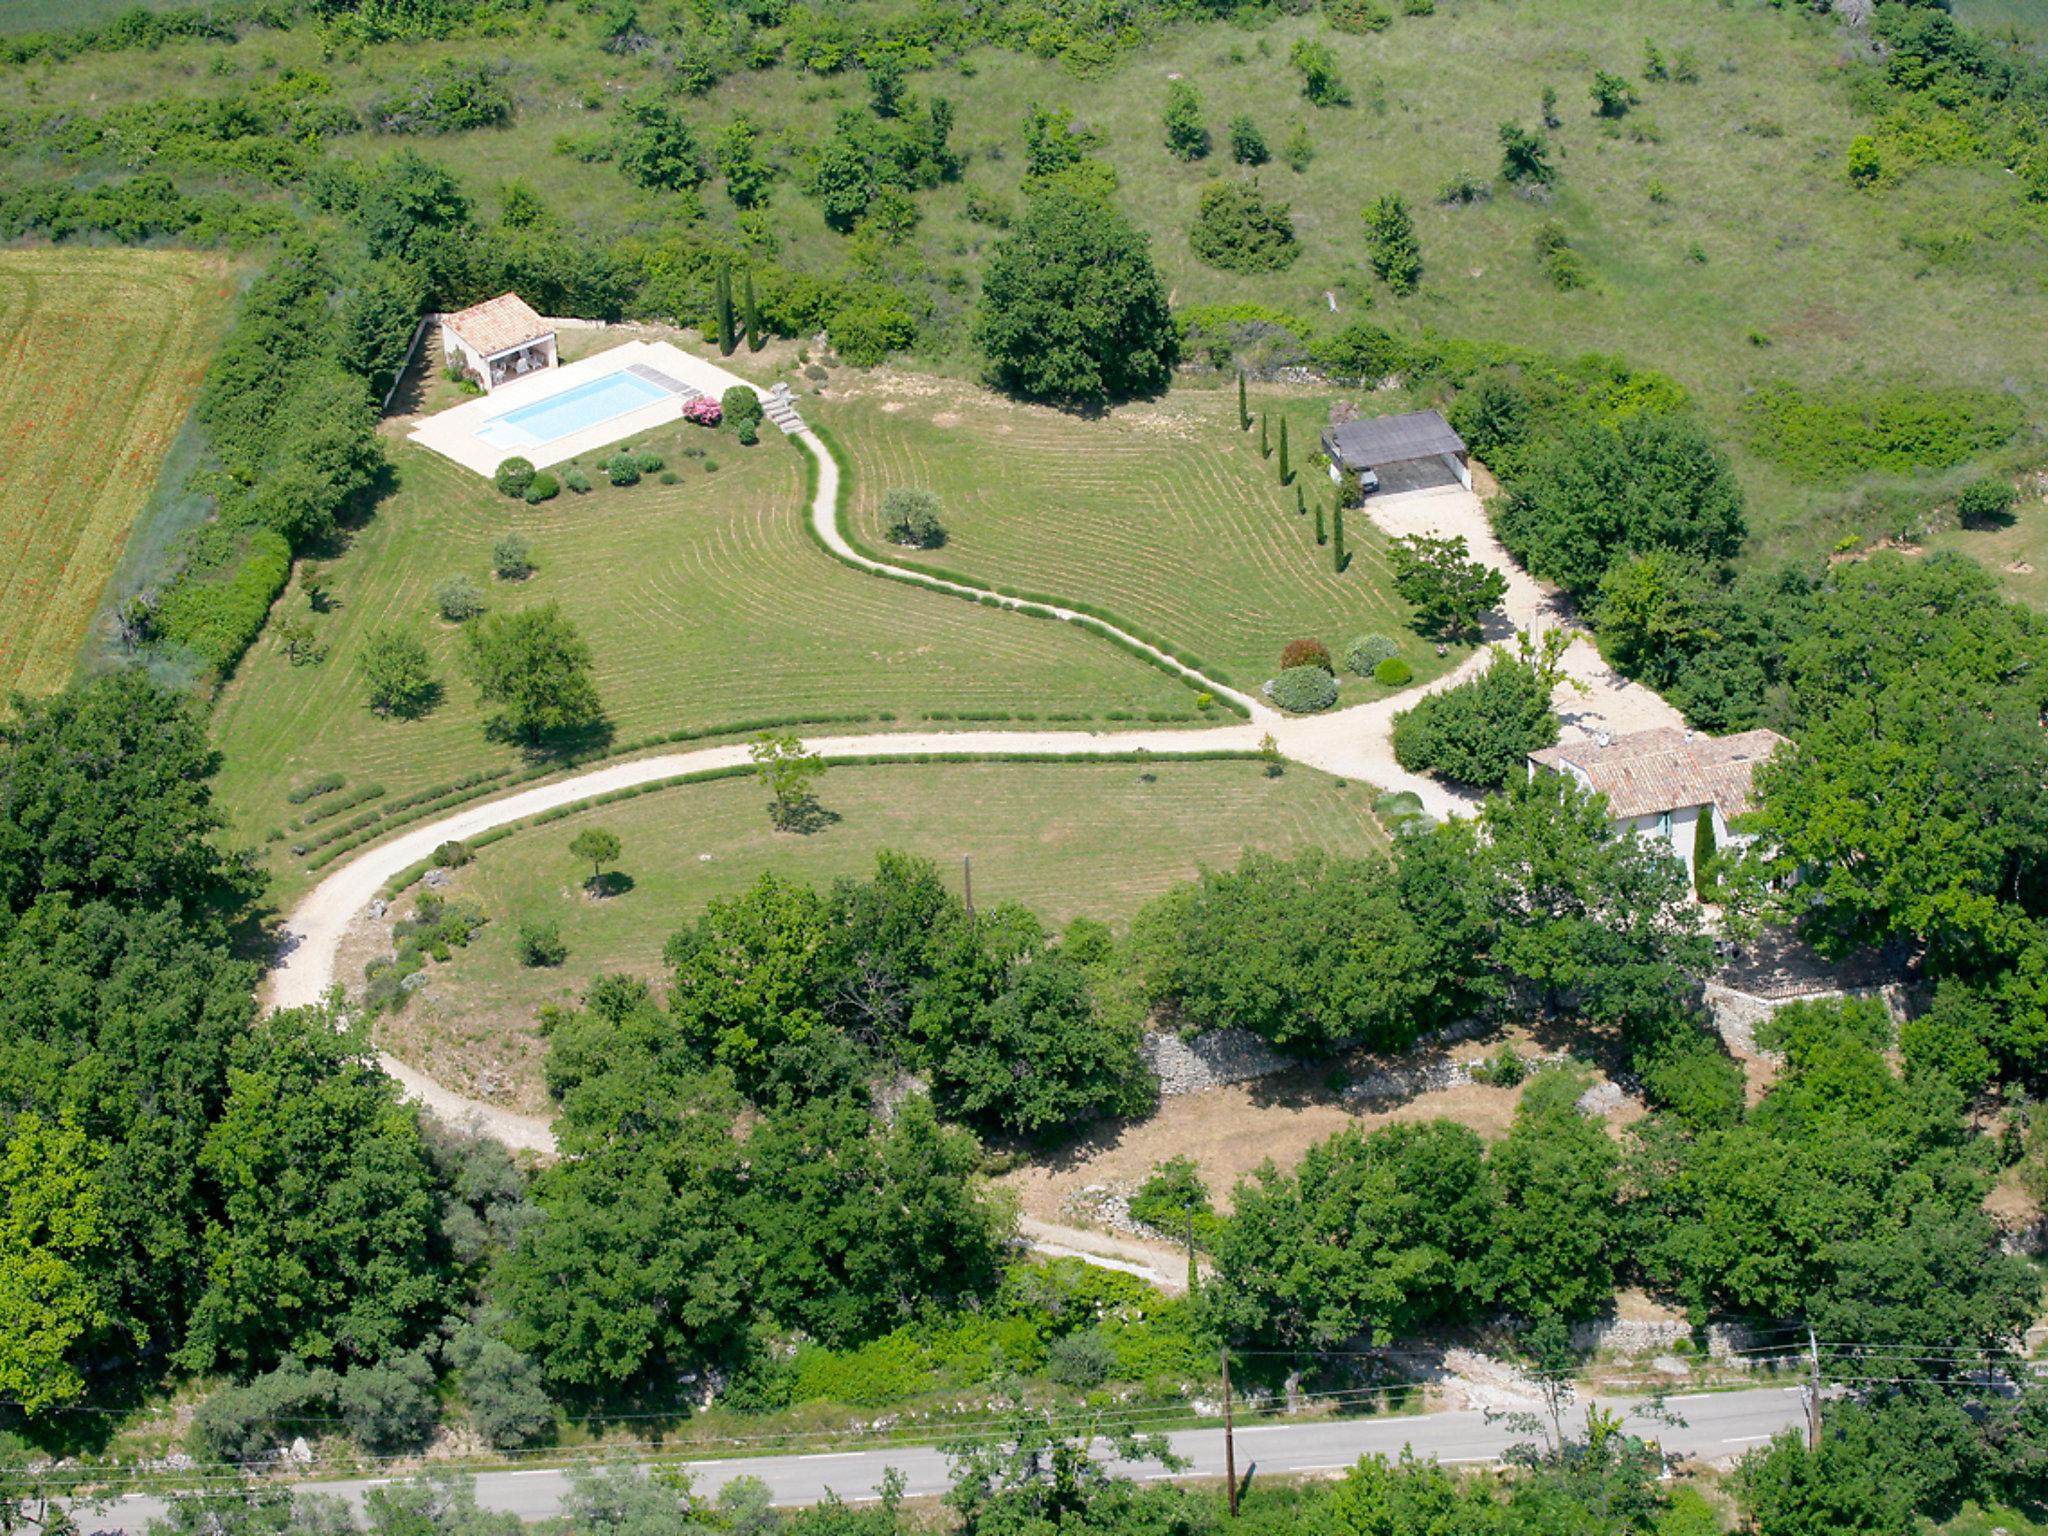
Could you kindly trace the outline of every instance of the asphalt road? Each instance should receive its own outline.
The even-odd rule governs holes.
[[[1525,1437],[1470,1410],[1411,1417],[1252,1425],[1237,1430],[1238,1476],[1336,1472],[1369,1452],[1397,1455],[1405,1445],[1447,1464],[1488,1462]],[[949,1487],[947,1460],[934,1446],[903,1446],[869,1450],[683,1462],[700,1494],[711,1494],[733,1478],[754,1477],[768,1484],[778,1505],[805,1505],[833,1492],[853,1503],[872,1496],[887,1467],[902,1472],[907,1496],[934,1495]],[[1739,1455],[1782,1431],[1805,1423],[1798,1389],[1769,1388],[1668,1398],[1666,1407],[1685,1421],[1678,1427],[1632,1416],[1630,1426],[1674,1453],[1709,1459]],[[569,1480],[557,1467],[479,1473],[476,1492],[481,1505],[534,1521],[559,1515]],[[1140,1479],[1221,1477],[1224,1469],[1224,1436],[1220,1428],[1182,1431],[1170,1436],[1174,1449],[1193,1463],[1185,1473],[1161,1474],[1153,1463],[1125,1469]],[[138,1533],[165,1509],[162,1499],[134,1494],[95,1512],[78,1510],[83,1532]],[[303,1483],[299,1492],[339,1495],[359,1508],[364,1493],[389,1479]]]

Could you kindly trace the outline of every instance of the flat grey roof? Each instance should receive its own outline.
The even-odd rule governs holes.
[[[1324,442],[1334,455],[1353,467],[1367,467],[1466,452],[1466,444],[1437,411],[1427,410],[1348,422],[1325,431]]]

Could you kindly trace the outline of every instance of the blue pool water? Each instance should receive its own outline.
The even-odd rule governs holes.
[[[667,388],[629,372],[621,371],[597,378],[550,397],[490,419],[475,435],[486,444],[509,451],[540,448],[560,438],[593,427],[637,409],[671,397]]]

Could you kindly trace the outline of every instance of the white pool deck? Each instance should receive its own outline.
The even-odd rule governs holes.
[[[634,340],[567,364],[509,381],[490,393],[422,419],[409,433],[410,438],[487,478],[514,451],[485,442],[478,434],[490,421],[513,410],[539,403],[575,387],[637,365],[653,369],[716,400],[730,387],[745,386],[766,399],[766,392],[716,364],[669,343]],[[644,405],[591,427],[552,440],[523,454],[538,468],[551,467],[679,419],[684,397],[672,396]]]

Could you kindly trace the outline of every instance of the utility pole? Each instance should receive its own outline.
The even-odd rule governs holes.
[[[974,922],[974,906],[972,893],[971,856],[963,856],[963,879],[966,914],[970,925]]]
[[[1808,1335],[1811,1379],[1808,1389],[1809,1450],[1818,1450],[1822,1429],[1821,1372],[1816,1335],[1810,1323],[1807,1328]]]
[[[1229,1514],[1233,1520],[1239,1515],[1238,1487],[1235,1468],[1233,1415],[1228,1345],[1224,1344],[1221,1349],[1227,1491]]]

